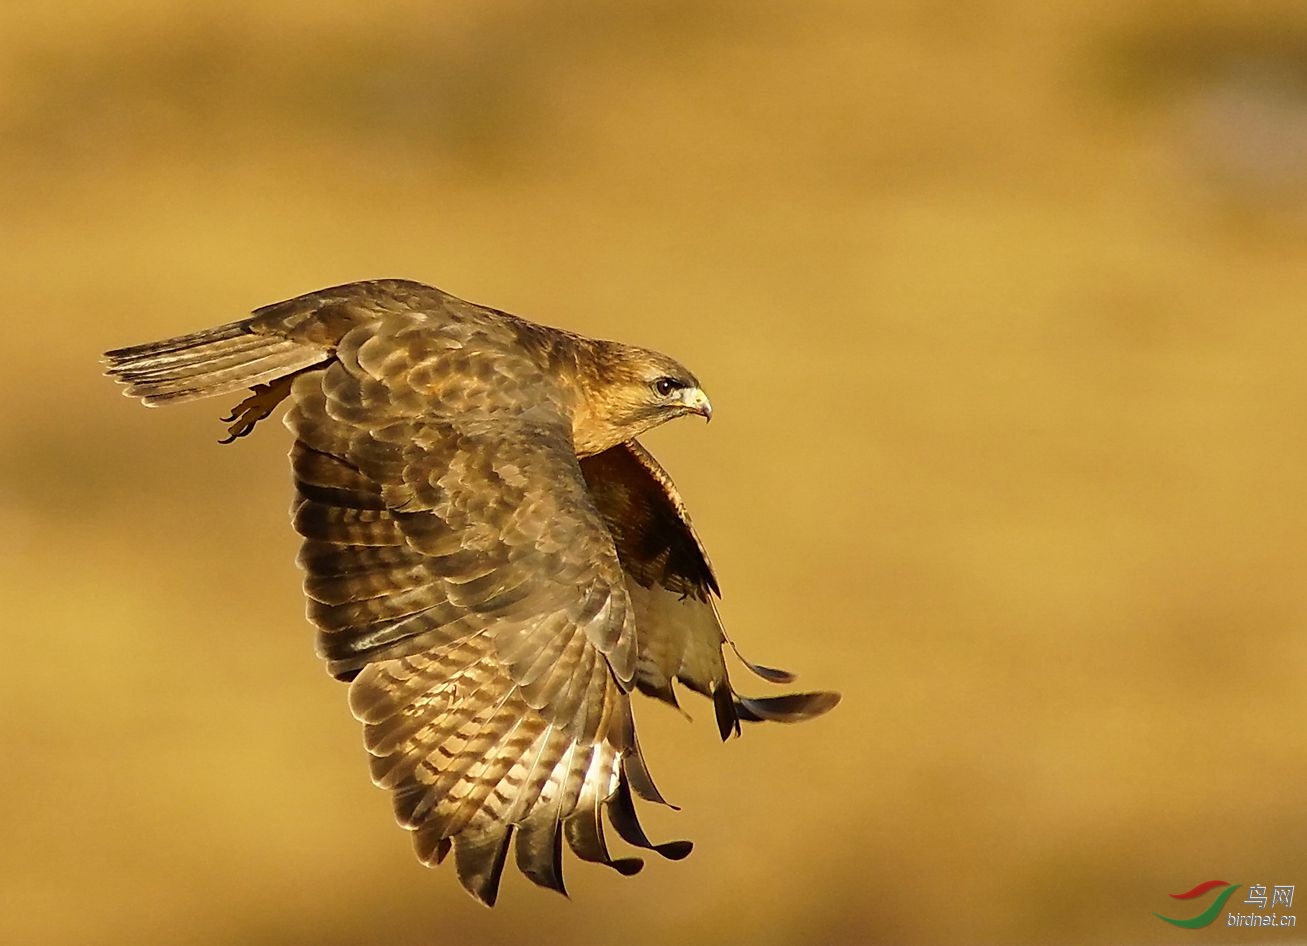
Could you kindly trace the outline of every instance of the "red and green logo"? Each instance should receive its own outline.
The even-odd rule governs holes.
[[[1174,919],[1157,913],[1153,914],[1168,923],[1181,928],[1194,929],[1206,927],[1213,922],[1224,907],[1227,901],[1240,885],[1232,885],[1222,880],[1208,880],[1181,894],[1169,894],[1175,900],[1194,900],[1214,889],[1225,888],[1215,898],[1208,908],[1198,915],[1188,919]]]

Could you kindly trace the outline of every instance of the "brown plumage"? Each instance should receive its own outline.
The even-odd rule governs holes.
[[[693,374],[665,355],[537,325],[410,281],[388,280],[342,285],[265,307],[242,321],[170,340],[107,352],[109,373],[150,406],[251,389],[229,418],[228,441],[247,434],[288,395],[296,498],[293,510],[308,609],[328,671],[350,684],[349,705],[362,724],[375,783],[393,792],[397,820],[411,832],[422,863],[438,865],[452,850],[459,878],[476,899],[493,906],[511,839],[519,869],[539,885],[562,891],[562,840],[580,857],[632,875],[642,861],[609,855],[601,815],[630,843],[675,859],[689,853],[689,842],[651,843],[637,822],[631,793],[660,802],[636,741],[629,696],[634,688],[676,705],[673,680],[712,698],[722,738],[739,732],[741,721],[806,719],[831,709],[838,695],[818,692],[755,700],[736,695],[727,677],[712,568],[669,477],[635,437],[667,419],[712,411]],[[786,672],[745,664],[773,683],[792,679]]]

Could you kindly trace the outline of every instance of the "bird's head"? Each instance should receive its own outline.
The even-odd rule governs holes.
[[[712,407],[694,375],[677,361],[658,352],[604,341],[595,348],[590,363],[580,365],[582,401],[574,419],[574,435],[579,456],[595,453],[632,438],[657,425],[686,414],[697,414],[711,420]]]

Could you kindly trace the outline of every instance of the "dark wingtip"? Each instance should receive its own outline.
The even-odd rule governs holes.
[[[755,663],[745,658],[733,640],[728,640],[730,645],[736,656],[751,672],[763,679],[773,683],[784,684],[792,683],[796,678],[795,674],[785,670]]]
[[[564,832],[569,844],[578,857],[589,862],[602,864],[613,869],[623,876],[632,876],[643,870],[644,862],[639,858],[627,858],[615,859],[610,856],[605,838],[599,808],[595,808],[578,814],[565,822]]]
[[[740,719],[753,722],[763,721],[798,722],[822,715],[833,709],[842,700],[839,693],[828,691],[819,691],[766,698],[739,698],[735,707]]]
[[[527,878],[537,885],[557,892],[565,897],[570,898],[565,886],[562,871],[562,848],[563,836],[559,823],[551,819],[542,819],[538,821],[529,821],[519,826],[515,850],[515,856],[518,867]]]
[[[639,823],[630,789],[624,774],[619,780],[618,789],[606,804],[609,820],[622,838],[628,843],[647,850],[652,850],[668,860],[681,860],[689,854],[692,848],[692,843],[688,841],[674,841],[655,844],[647,836]]]
[[[452,841],[448,838],[441,838],[434,849],[434,861],[437,866],[443,863],[452,848]]]
[[[757,676],[769,682],[780,684],[786,684],[791,683],[796,679],[796,675],[788,671],[745,661],[741,658],[747,668]]]
[[[610,861],[608,865],[624,876],[633,876],[641,872],[644,866],[644,861],[639,858],[623,858]]]
[[[506,826],[502,830],[486,832],[476,838],[464,835],[455,838],[453,848],[455,863],[460,882],[473,897],[489,908],[495,905],[508,850],[513,834],[513,826]]]
[[[687,857],[693,851],[693,842],[686,840],[679,840],[656,845],[654,849],[667,860],[678,861]]]
[[[738,706],[729,684],[724,683],[713,690],[711,696],[714,706],[714,711],[721,739],[724,743],[733,735],[739,736],[740,732],[740,717],[738,713]]]

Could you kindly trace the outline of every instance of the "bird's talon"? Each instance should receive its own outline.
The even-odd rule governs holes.
[[[251,394],[233,408],[229,415],[221,419],[223,423],[229,423],[228,437],[220,439],[219,444],[229,444],[252,432],[257,423],[269,416],[276,407],[289,393],[293,376],[288,376],[267,384],[256,384],[251,389]]]

